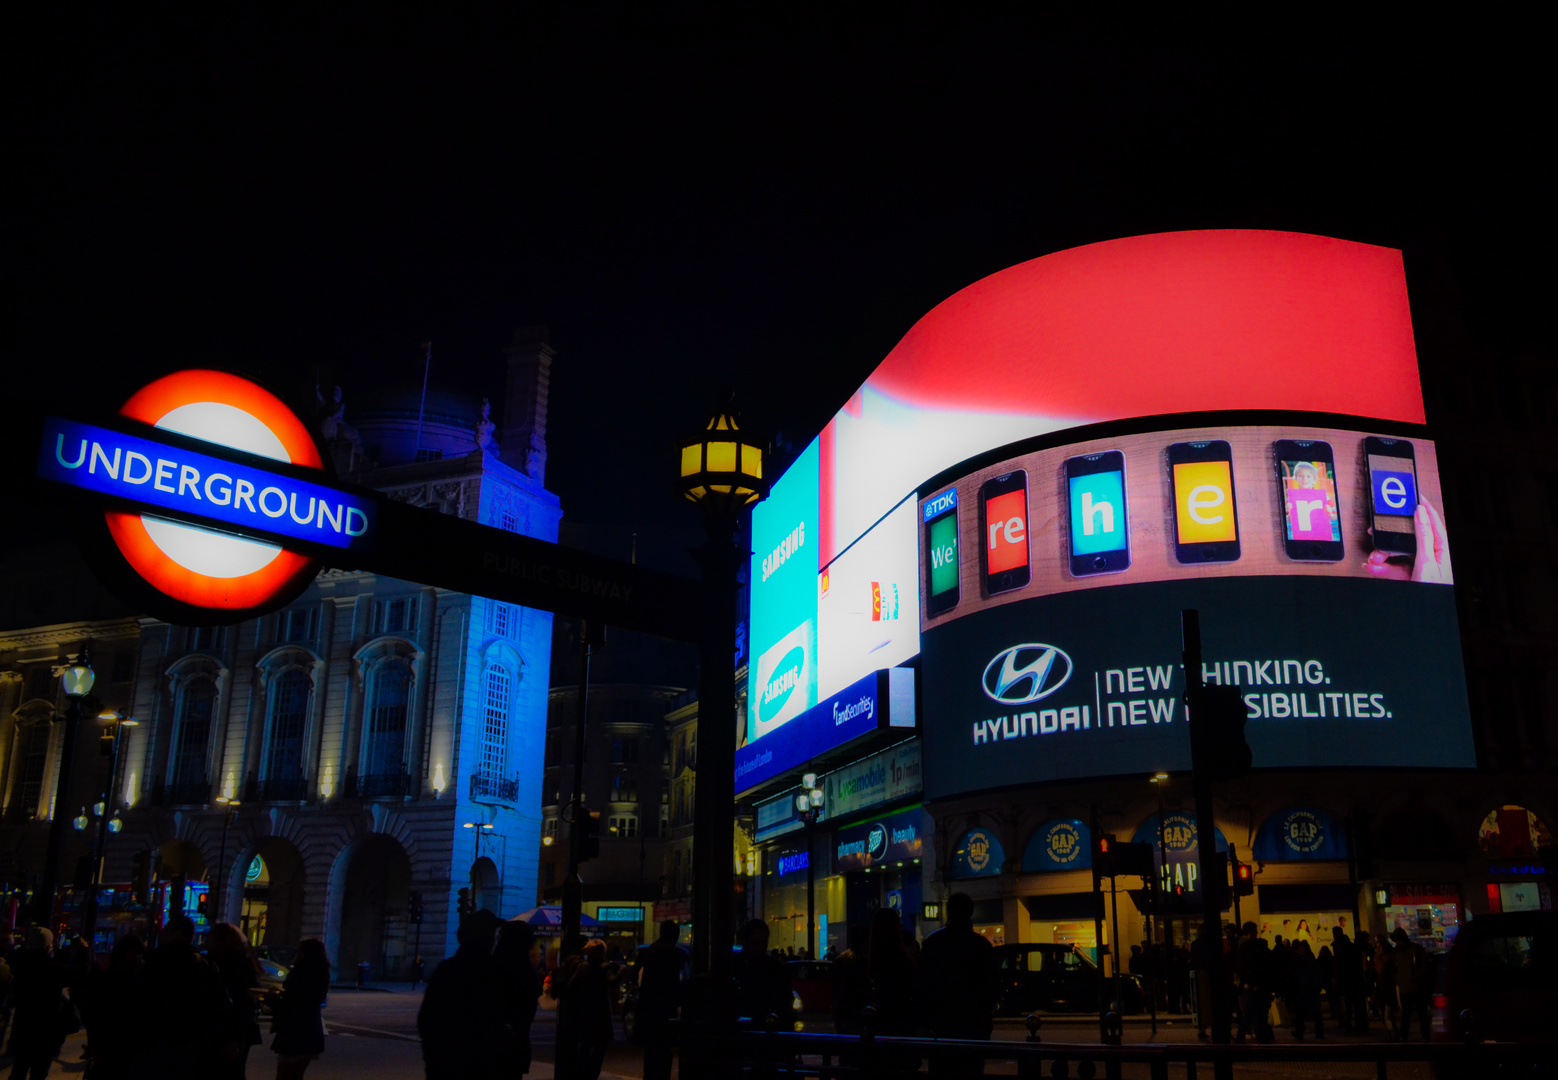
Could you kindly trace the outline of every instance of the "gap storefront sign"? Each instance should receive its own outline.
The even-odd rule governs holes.
[[[1087,824],[1078,819],[1053,819],[1043,824],[1033,834],[1024,850],[1021,866],[1022,872],[1051,872],[1091,868],[1091,832]]]
[[[1334,819],[1324,811],[1305,808],[1290,808],[1269,817],[1256,836],[1252,848],[1252,858],[1261,861],[1306,861],[1346,859],[1348,854],[1345,834]]]
[[[737,749],[735,757],[735,789],[740,795],[859,737],[888,728],[914,728],[916,721],[913,669],[892,667],[871,674],[796,716],[760,738]]]
[[[870,869],[921,858],[923,851],[924,816],[920,807],[916,806],[875,820],[839,830],[833,838],[833,859],[835,871],[840,873]]]
[[[1152,845],[1164,896],[1172,905],[1176,886],[1182,889],[1183,905],[1193,907],[1201,901],[1198,834],[1194,814],[1171,811],[1162,815],[1161,848],[1158,815],[1151,816],[1136,830],[1132,838],[1133,842]],[[1214,828],[1216,851],[1226,853],[1229,845],[1220,830]]]

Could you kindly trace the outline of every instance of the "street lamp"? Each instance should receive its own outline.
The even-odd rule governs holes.
[[[704,581],[702,623],[705,629],[700,642],[699,710],[700,754],[693,849],[693,969],[700,974],[726,970],[734,937],[732,852],[734,848],[735,671],[738,571],[749,554],[734,543],[741,511],[768,494],[763,447],[743,439],[730,400],[696,434],[678,443],[679,475],[676,491],[703,511],[706,541],[691,553],[699,562]]]
[[[482,841],[484,836],[490,835],[494,827],[494,823],[482,822],[463,822],[463,828],[475,830],[475,854],[474,861],[479,862],[482,856]],[[476,891],[480,889],[480,880],[473,874],[471,880],[472,885]]]
[[[807,882],[807,951],[810,958],[816,958],[819,954],[816,937],[814,890],[815,886],[815,866],[812,858],[814,825],[821,814],[825,798],[825,792],[817,786],[815,773],[806,773],[802,779],[804,790],[795,796],[795,806],[805,826]]]
[[[83,699],[90,693],[96,678],[90,663],[89,646],[83,645],[81,652],[71,661],[53,668],[53,673],[60,678],[62,689],[69,701],[64,717],[54,716],[55,723],[62,720],[65,726],[61,743],[61,753],[43,874],[34,904],[38,923],[52,928],[54,903],[67,820],[63,815],[68,804],[75,742],[81,716]]]
[[[225,856],[229,829],[236,817],[241,804],[240,800],[220,795],[213,801],[224,807],[223,828],[212,909],[215,914],[214,921],[226,921],[222,907],[223,887],[225,871]]]
[[[125,729],[138,726],[138,721],[115,710],[106,709],[99,713],[97,719],[107,728],[100,740],[101,753],[108,758],[106,790],[92,808],[98,824],[94,842],[90,892],[83,911],[83,936],[88,943],[89,949],[93,947],[99,904],[98,896],[108,832],[116,834],[122,829],[122,822],[112,804],[119,789],[117,771],[121,741]],[[86,827],[84,822],[78,829]]]

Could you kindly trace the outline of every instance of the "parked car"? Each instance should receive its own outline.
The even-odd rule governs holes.
[[[1433,1041],[1461,1043],[1469,1039],[1493,1042],[1556,1042],[1558,1036],[1552,1021],[1558,1010],[1558,912],[1533,910],[1482,915],[1462,925],[1449,952],[1439,965],[1436,990],[1431,1000]]]
[[[831,960],[800,960],[787,962],[786,969],[792,989],[800,1000],[802,1013],[831,1015],[833,1005]]]
[[[1120,976],[1121,1002],[1117,1008],[1114,1001],[1115,979],[1101,979],[1099,967],[1087,954],[1068,945],[1031,943],[996,946],[994,951],[1001,978],[1001,990],[995,1015],[1019,1015],[1036,1010],[1089,1013],[1108,1007],[1124,1014],[1142,1012],[1145,1001],[1142,983],[1138,976],[1124,975]]]
[[[289,972],[288,967],[272,959],[262,957],[258,960],[261,970],[258,987],[255,993],[261,1013],[265,1015],[274,1015],[274,1007],[280,997],[285,980]]]

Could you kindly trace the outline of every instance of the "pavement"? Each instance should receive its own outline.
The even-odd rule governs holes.
[[[326,1053],[307,1070],[308,1080],[425,1080],[414,1022],[423,996],[402,983],[333,990],[326,1011]],[[1376,1075],[1374,1064],[1361,1063],[1280,1063],[1239,1067],[1235,1074],[1239,1079],[1301,1077],[1307,1080],[1361,1080]],[[1198,1033],[1188,1016],[1160,1017],[1155,1035],[1148,1017],[1126,1017],[1122,1039],[1128,1044],[1194,1044]],[[1097,1018],[1047,1014],[1038,1033],[1045,1043],[1078,1043],[1097,1042]],[[541,1012],[532,1031],[535,1059],[530,1080],[554,1080],[555,1013]],[[621,1032],[608,1053],[601,1080],[642,1080],[641,1051],[621,1038]],[[247,1080],[273,1080],[276,1060],[266,1044],[253,1049],[247,1066]],[[70,1038],[51,1076],[79,1076],[85,1069],[80,1059],[82,1035]],[[1433,1073],[1427,1064],[1399,1063],[1388,1066],[1391,1080],[1427,1080]],[[1028,1036],[1024,1017],[996,1022],[994,1039],[1019,1042]],[[1332,1033],[1325,1042],[1332,1045],[1375,1041]],[[994,1063],[989,1070],[990,1075],[1011,1075],[1015,1070],[1010,1063]],[[1124,1078],[1147,1077],[1146,1067],[1126,1067]],[[826,1021],[811,1021],[809,1030],[828,1030]],[[1182,1065],[1172,1067],[1170,1077],[1183,1076]],[[1278,1034],[1281,1043],[1293,1042],[1287,1031]]]

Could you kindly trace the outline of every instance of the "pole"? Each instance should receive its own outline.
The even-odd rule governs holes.
[[[1161,984],[1167,1010],[1170,995],[1168,973],[1173,942],[1172,914],[1168,911],[1167,882],[1167,869],[1164,829],[1165,802],[1163,788],[1165,781],[1158,781],[1158,811],[1157,830],[1158,852],[1158,879],[1155,883],[1155,898],[1163,933],[1161,961],[1155,968],[1156,978]],[[1154,1002],[1158,992],[1158,986],[1154,985]]]
[[[1198,841],[1198,869],[1201,882],[1204,950],[1201,962],[1209,965],[1211,1039],[1214,1044],[1225,1045],[1231,1043],[1230,1013],[1223,999],[1226,992],[1222,978],[1221,920],[1212,883],[1217,856],[1212,784],[1203,753],[1199,752],[1200,739],[1196,716],[1203,696],[1202,647],[1198,610],[1185,608],[1182,612],[1183,658],[1187,689],[1187,708],[1191,729],[1193,787]],[[1214,1066],[1214,1076],[1231,1078],[1231,1062],[1221,1061]]]
[[[425,411],[425,403],[430,369],[431,341],[424,343],[425,349],[424,379],[420,406],[415,450],[420,453]]]
[[[693,552],[702,567],[706,602],[700,648],[697,784],[695,804],[693,969],[696,974],[713,974],[717,984],[728,972],[734,935],[733,901],[735,705],[735,647],[737,572],[745,553],[738,550],[734,537],[735,521],[713,512],[707,520],[707,542]]]
[[[215,880],[215,895],[213,899],[212,910],[215,916],[214,921],[226,921],[222,907],[223,891],[223,881],[225,873],[225,858],[229,829],[236,811],[231,806],[224,806],[224,820]]]
[[[123,722],[116,722],[111,744],[107,789],[102,798],[103,812],[99,817],[94,847],[90,890],[83,911],[83,936],[89,948],[95,952],[95,933],[99,903],[99,893],[109,820],[113,812],[113,799],[117,786],[117,767]]]
[[[585,836],[584,823],[584,767],[590,664],[593,646],[602,635],[599,626],[581,620],[579,648],[579,673],[577,693],[576,731],[572,793],[570,803],[570,843],[567,875],[563,885],[563,926],[560,958],[567,955],[576,944],[581,931],[582,901],[582,881],[579,874]]]
[[[1121,956],[1121,948],[1119,932],[1117,894],[1117,876],[1111,875],[1111,890],[1110,894],[1112,918],[1111,943],[1112,949],[1111,955],[1114,984],[1114,1011],[1123,1014],[1123,1009],[1120,996],[1121,976],[1120,966]]]
[[[76,739],[81,716],[81,699],[70,696],[64,721],[59,768],[42,880],[34,904],[36,919],[38,923],[53,930],[55,900],[64,840],[64,832],[68,819],[69,791]]]
[[[1095,858],[1092,866],[1095,942],[1097,953],[1098,969],[1100,973],[1099,1020],[1100,1043],[1107,1043],[1106,1012],[1104,1006],[1102,990],[1102,967],[1104,941],[1103,926],[1103,910],[1100,869]],[[1095,804],[1091,809],[1090,818],[1091,835],[1096,838],[1100,835],[1098,812]]]
[[[814,892],[815,888],[815,867],[811,856],[814,851],[814,812],[809,811],[803,816],[806,823],[807,865],[807,941],[806,950],[808,958],[816,958],[816,930]]]

